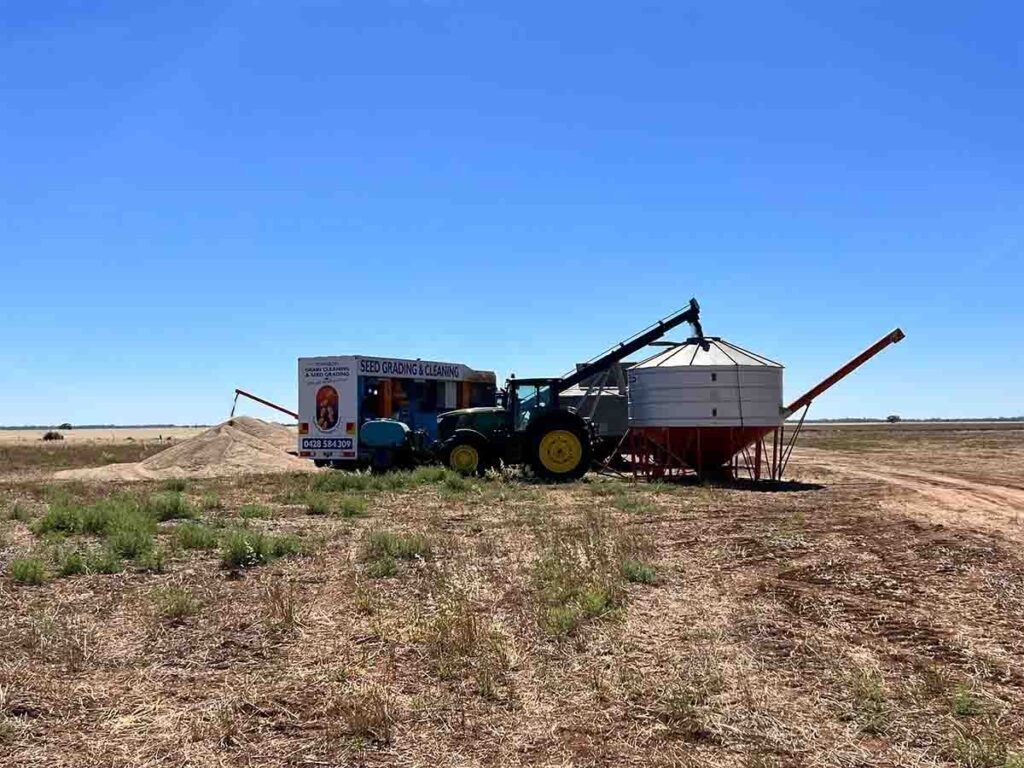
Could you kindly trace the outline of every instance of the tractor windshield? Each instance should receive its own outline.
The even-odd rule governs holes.
[[[522,384],[514,384],[510,390],[511,397],[513,404],[513,418],[515,429],[519,431],[525,430],[531,419],[538,411],[548,409],[552,406],[553,399],[550,384],[524,383]]]

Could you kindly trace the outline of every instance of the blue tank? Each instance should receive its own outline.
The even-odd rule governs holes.
[[[405,424],[399,421],[390,419],[377,419],[365,422],[360,429],[359,438],[361,446],[372,449],[389,448],[396,449],[407,445],[409,441],[410,428]]]

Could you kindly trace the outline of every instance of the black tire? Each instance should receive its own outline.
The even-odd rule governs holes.
[[[443,463],[445,467],[460,474],[482,476],[492,464],[490,447],[485,437],[477,432],[469,430],[459,430],[451,439],[446,442],[441,454]],[[471,459],[475,455],[475,462]]]
[[[567,412],[556,412],[539,419],[530,429],[528,463],[536,476],[547,481],[561,482],[578,480],[588,471],[592,462],[592,449],[589,431],[580,416]]]

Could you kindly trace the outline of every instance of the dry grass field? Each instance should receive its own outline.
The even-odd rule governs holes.
[[[0,599],[0,765],[7,766],[895,766],[1024,768],[1024,430],[814,427],[793,459],[789,474],[800,481],[773,488],[648,485],[595,476],[568,486],[545,486],[499,475],[469,481],[434,469],[375,477],[334,472],[111,486],[53,482],[55,467],[138,460],[153,444],[98,447],[90,444],[0,446]]]

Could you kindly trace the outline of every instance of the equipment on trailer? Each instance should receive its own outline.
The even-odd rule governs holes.
[[[703,337],[699,319],[700,308],[696,300],[691,298],[688,307],[661,320],[559,378],[509,378],[505,385],[503,406],[462,409],[442,414],[438,419],[441,459],[446,466],[464,474],[479,473],[498,464],[527,466],[539,477],[549,480],[577,480],[589,469],[593,455],[595,436],[592,424],[579,413],[568,409],[561,397],[564,392],[606,371],[629,355],[648,345],[683,323],[692,324],[697,339]]]
[[[422,430],[413,430],[403,422],[391,419],[366,420],[359,429],[359,446],[373,471],[384,471],[390,469],[410,469],[419,464],[431,461],[434,458],[427,445],[426,433]]]

